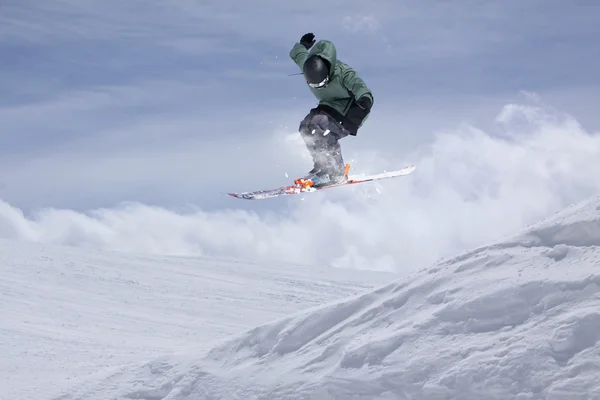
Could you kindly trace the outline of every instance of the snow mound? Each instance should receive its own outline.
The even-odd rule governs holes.
[[[525,233],[517,238],[517,243],[526,246],[545,246],[549,247],[558,246],[600,246],[600,218],[597,217],[600,213],[600,197],[594,197],[578,203],[574,204],[539,223],[528,228]]]
[[[230,338],[217,347],[194,358],[190,355],[170,356],[134,368],[115,371],[98,383],[79,388],[59,399],[122,399],[169,400],[232,399],[406,399],[434,400],[451,399],[583,400],[600,399],[600,198],[594,198],[573,206],[529,228],[515,239],[476,249],[417,272],[407,278],[366,293],[297,313]]]
[[[212,343],[253,327],[304,309],[360,293],[389,281],[392,274],[342,270],[324,267],[274,263],[257,264],[231,259],[204,257],[170,257],[121,253],[44,245],[0,239],[0,400],[48,399],[82,379],[90,379],[97,374],[129,363],[152,359],[174,352],[213,348]]]

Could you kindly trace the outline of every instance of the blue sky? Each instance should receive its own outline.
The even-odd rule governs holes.
[[[336,43],[339,58],[356,68],[374,93],[376,101],[372,116],[356,138],[344,139],[344,153],[357,169],[371,172],[426,162],[445,139],[439,139],[445,131],[460,136],[468,123],[494,137],[510,131],[517,142],[539,133],[539,120],[525,131],[515,131],[515,113],[526,114],[540,106],[551,116],[567,113],[582,125],[573,129],[589,134],[600,131],[598,63],[600,59],[600,2],[543,0],[490,2],[458,1],[318,1],[286,2],[265,0],[249,4],[233,0],[175,1],[56,0],[52,1],[7,0],[0,7],[0,199],[34,225],[40,215],[56,208],[84,217],[100,208],[120,212],[123,202],[134,202],[166,212],[199,209],[211,218],[222,213],[249,213],[268,228],[274,238],[280,231],[268,222],[271,218],[301,225],[300,211],[308,207],[311,218],[323,220],[326,204],[346,210],[367,206],[352,196],[361,195],[393,198],[398,190],[414,201],[427,193],[427,207],[436,207],[446,194],[433,189],[435,183],[460,182],[453,193],[465,213],[472,212],[471,194],[488,183],[478,175],[454,176],[438,182],[456,157],[473,156],[466,148],[433,160],[437,172],[415,174],[411,181],[390,183],[366,188],[303,199],[250,203],[224,197],[222,192],[278,186],[307,171],[311,166],[295,132],[299,122],[315,103],[300,76],[287,76],[299,71],[288,55],[291,46],[307,31]],[[556,176],[543,172],[548,189],[538,211],[521,215],[497,234],[508,232],[546,212],[593,191],[595,179],[581,189],[566,192],[553,186]],[[437,246],[439,255],[477,242],[458,237],[438,239],[434,221],[421,221],[423,243]],[[233,251],[212,247],[200,238],[191,248],[219,254]],[[344,257],[365,238],[357,236],[339,250]],[[239,256],[256,255],[258,244],[250,241]],[[508,117],[505,105],[527,103]],[[314,259],[324,262],[340,259],[339,255]],[[487,172],[502,180],[500,167]],[[483,145],[470,137],[465,146]],[[433,215],[424,204],[418,213]],[[508,187],[525,190],[512,180]],[[65,220],[52,218],[53,228]],[[509,128],[496,117],[505,115]],[[592,163],[600,158],[586,153]],[[103,240],[90,242],[112,247]],[[533,195],[524,191],[523,200]]]

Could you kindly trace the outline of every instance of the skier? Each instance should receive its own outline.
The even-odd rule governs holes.
[[[313,160],[313,169],[303,178],[312,181],[315,186],[344,182],[345,178],[344,173],[345,168],[339,140],[349,135],[356,136],[359,129],[368,117],[374,100],[371,92],[353,68],[337,59],[336,49],[333,43],[327,40],[321,40],[315,44],[315,34],[306,32],[291,50],[289,55],[302,71],[309,88],[319,101],[318,106],[312,109],[300,124],[299,131]]]

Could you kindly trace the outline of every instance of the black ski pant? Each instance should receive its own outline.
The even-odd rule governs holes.
[[[299,130],[308,150],[312,156],[315,169],[319,169],[332,174],[343,174],[344,164],[339,140],[349,135],[351,133],[331,116],[327,113],[318,109],[312,109],[300,124]]]

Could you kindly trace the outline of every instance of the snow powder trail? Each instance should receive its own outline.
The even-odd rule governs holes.
[[[72,387],[56,400],[144,399],[152,400],[255,399],[309,399],[506,400],[599,400],[600,393],[600,198],[593,198],[572,206],[548,219],[530,227],[515,238],[470,251],[416,272],[410,276],[363,294],[357,294],[284,317],[228,338],[209,350],[187,351],[131,366],[106,372],[104,379]]]

